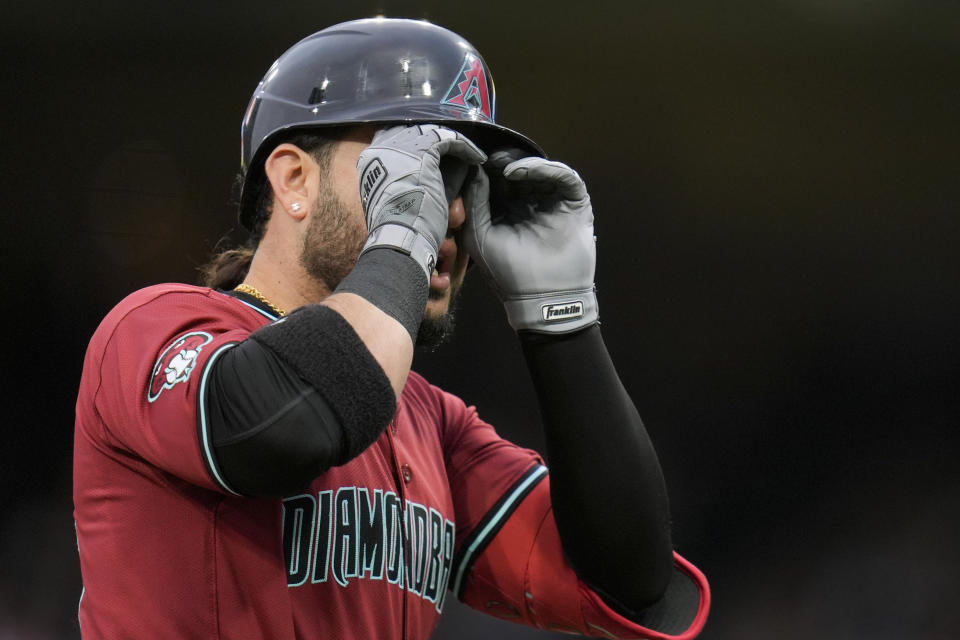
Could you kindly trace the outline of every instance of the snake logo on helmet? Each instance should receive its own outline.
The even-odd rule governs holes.
[[[282,135],[294,130],[358,123],[438,123],[461,131],[486,151],[502,147],[517,147],[532,155],[545,156],[541,148],[527,137],[495,122],[495,89],[489,70],[477,50],[456,33],[422,20],[375,18],[346,22],[326,28],[298,42],[277,59],[257,86],[243,118],[241,136],[241,164],[243,180],[240,207],[240,223],[250,229],[256,200],[248,186],[253,179],[262,176],[264,161]]]

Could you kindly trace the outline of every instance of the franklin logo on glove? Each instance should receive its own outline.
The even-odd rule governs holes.
[[[541,308],[543,321],[556,322],[579,318],[583,316],[583,304],[579,301],[574,301],[567,303],[545,305]]]
[[[363,194],[362,201],[365,205],[372,195],[387,176],[387,172],[381,161],[376,157],[365,169],[360,180]]]

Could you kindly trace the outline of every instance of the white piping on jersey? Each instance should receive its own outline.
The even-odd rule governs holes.
[[[206,363],[200,383],[199,396],[199,413],[202,438],[201,438],[207,465],[218,484],[225,490],[237,496],[242,495],[230,487],[222,477],[213,455],[210,443],[210,434],[207,422],[206,407],[207,381],[215,361],[222,353],[239,343],[228,343],[223,345],[212,354]]]
[[[85,586],[82,586],[81,594],[77,605],[78,627],[80,627],[81,637],[82,638],[83,631],[82,626],[80,622],[81,618],[82,603],[85,595]]]
[[[78,627],[80,627],[81,637],[82,638],[83,629],[80,624],[82,605],[83,599],[85,595],[85,586],[81,584],[82,588],[81,593],[77,605],[77,615]],[[77,542],[78,558],[80,555],[80,550],[78,526],[75,518],[74,520],[75,536]]]
[[[242,495],[227,484],[221,474],[213,456],[210,444],[210,434],[207,423],[206,408],[206,393],[208,376],[214,362],[219,355],[227,349],[236,346],[238,343],[229,343],[224,345],[211,355],[206,364],[201,380],[199,393],[200,395],[199,402],[200,423],[202,435],[202,444],[207,465],[218,484],[227,491],[238,496]],[[272,321],[278,320],[277,316],[243,300],[235,297],[234,299],[254,310]]]
[[[239,298],[234,298],[243,304],[258,312],[266,317],[271,320],[276,320],[279,318],[277,316],[262,309]]]
[[[468,548],[458,568],[453,587],[453,594],[459,594],[466,567],[471,565],[474,554],[481,545],[485,545],[487,538],[492,531],[498,531],[502,525],[501,520],[514,509],[514,504],[530,485],[539,480],[549,470],[541,464],[535,471],[530,474],[526,480],[517,486],[500,508]]]

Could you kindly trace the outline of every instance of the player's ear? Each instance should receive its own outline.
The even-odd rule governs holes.
[[[274,214],[276,212],[276,203],[288,215],[297,220],[303,220],[309,208],[308,203],[313,202],[316,195],[314,191],[317,182],[315,174],[320,170],[312,156],[295,145],[286,142],[277,146],[266,159],[264,167],[265,174],[271,185],[275,198]]]

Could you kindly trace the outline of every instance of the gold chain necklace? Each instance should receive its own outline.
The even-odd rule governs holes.
[[[242,283],[235,287],[234,291],[247,294],[253,297],[271,309],[277,316],[284,316],[286,315],[285,311],[273,304],[258,290],[254,287],[245,283]]]

